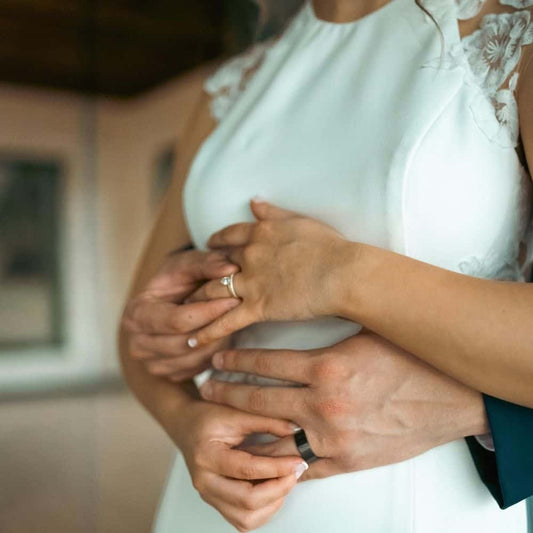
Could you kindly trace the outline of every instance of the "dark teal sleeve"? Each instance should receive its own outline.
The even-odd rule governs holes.
[[[488,420],[494,443],[495,452],[489,451],[482,447],[474,437],[467,437],[467,442],[480,477],[502,509],[506,508],[533,495],[533,410],[486,395],[484,399]]]

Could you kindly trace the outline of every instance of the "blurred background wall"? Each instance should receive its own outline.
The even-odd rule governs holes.
[[[0,532],[5,533],[138,533],[148,532],[174,451],[167,437],[133,400],[121,381],[116,354],[115,333],[129,281],[180,152],[180,142],[189,113],[199,95],[205,75],[223,58],[244,48],[254,37],[257,6],[248,0],[209,1],[157,0],[0,0],[0,266]]]

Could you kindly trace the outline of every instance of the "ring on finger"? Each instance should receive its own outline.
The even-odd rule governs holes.
[[[313,451],[310,445],[304,430],[300,429],[294,433],[294,437],[295,443],[299,453],[304,460],[309,464],[313,463],[315,461],[319,458]]]
[[[239,298],[239,297],[236,292],[234,284],[234,273],[230,274],[232,275],[221,277],[220,283],[228,288],[230,295],[234,298]]]

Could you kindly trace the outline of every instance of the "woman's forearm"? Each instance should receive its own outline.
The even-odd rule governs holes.
[[[533,285],[529,284],[480,279],[453,272],[379,248],[349,242],[338,277],[343,281],[339,285],[339,315],[362,324],[447,374],[480,391],[519,404],[533,408]]]
[[[119,351],[122,370],[129,387],[140,402],[168,433],[170,426],[175,431],[176,426],[179,422],[179,414],[189,407],[192,403],[200,398],[196,386],[192,380],[180,383],[172,383],[168,380],[156,377],[148,373],[141,362],[131,358],[128,353],[127,333],[122,327],[119,332]]]

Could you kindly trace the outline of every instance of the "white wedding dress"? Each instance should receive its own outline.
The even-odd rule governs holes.
[[[514,91],[517,80],[513,74],[523,47],[533,42],[530,7],[533,0],[500,0],[509,6],[508,13],[486,16],[479,30],[461,41],[457,19],[472,17],[483,7],[483,0],[426,0],[425,4],[437,20],[444,38],[444,50],[436,25],[412,0],[392,0],[380,9],[354,22],[336,24],[319,19],[308,0],[280,37],[259,45],[224,64],[205,86],[213,96],[212,111],[220,123],[198,151],[185,186],[184,207],[194,244],[203,249],[210,234],[232,223],[252,220],[248,202],[256,194],[278,205],[324,220],[353,240],[380,246],[448,269],[475,276],[520,281],[531,260],[533,246],[524,265],[522,245],[530,240],[532,184],[517,156],[518,116]],[[497,533],[524,533],[527,527],[524,503],[502,512],[478,476],[465,441],[459,439],[401,463],[299,484],[287,498],[284,506],[261,531],[276,533]],[[236,531],[212,508],[203,502],[192,486],[184,461],[178,454],[155,523],[155,533],[219,533]],[[358,332],[360,326],[341,319],[329,318],[305,322],[256,324],[236,335],[236,346],[305,349],[330,345]],[[256,376],[222,375],[226,379],[260,381]]]

